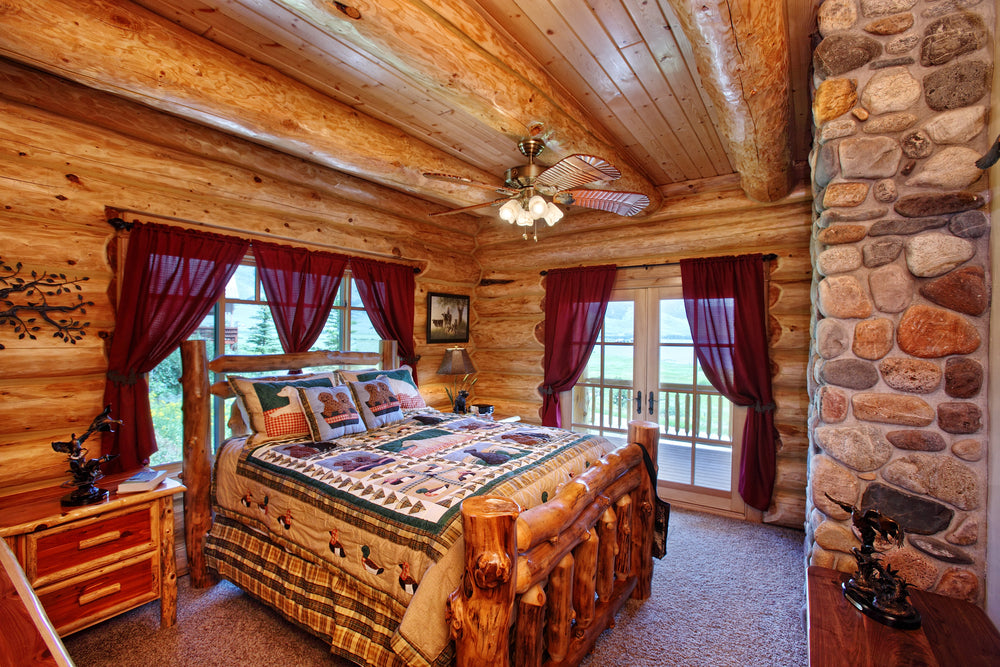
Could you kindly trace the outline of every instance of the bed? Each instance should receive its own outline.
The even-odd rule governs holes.
[[[185,533],[192,586],[210,585],[220,575],[330,644],[332,652],[365,666],[577,665],[628,598],[648,599],[652,569],[653,489],[642,450],[655,462],[659,428],[654,422],[632,422],[626,445],[556,429],[439,412],[412,399],[398,380],[395,344],[386,341],[378,354],[317,352],[283,355],[206,357],[204,341],[183,343]],[[333,365],[344,373],[277,376],[254,381],[262,405],[252,406],[254,394],[243,394],[243,416],[233,418],[250,426],[250,434],[229,439],[214,456],[209,435],[209,399],[245,391],[237,381],[209,383],[209,371],[228,375],[300,370]],[[265,397],[297,396],[309,430],[302,436],[300,417]],[[350,425],[341,411],[347,393],[364,425]],[[272,437],[274,423],[284,429]],[[261,426],[261,413],[272,420]]]

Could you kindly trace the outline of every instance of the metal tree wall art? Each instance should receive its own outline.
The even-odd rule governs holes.
[[[65,274],[31,271],[29,276],[22,276],[22,265],[19,261],[13,266],[0,259],[0,326],[8,325],[14,328],[19,340],[27,338],[33,340],[37,339],[36,334],[46,325],[54,328],[53,336],[73,345],[85,335],[85,328],[91,324],[75,319],[75,314],[86,315],[86,306],[92,306],[93,302],[83,300],[81,282],[88,281],[88,277],[68,279]],[[58,296],[75,294],[75,303],[66,304],[50,303]],[[5,349],[1,343],[0,349]]]

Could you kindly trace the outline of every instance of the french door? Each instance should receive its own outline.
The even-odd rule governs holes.
[[[658,459],[658,495],[669,501],[743,515],[746,509],[737,492],[743,410],[733,405],[712,387],[698,365],[686,317],[679,284],[614,290],[599,338],[584,372],[572,392],[572,400],[563,400],[563,423],[578,431],[600,434],[614,441],[625,441],[629,421],[636,419],[655,421],[661,426]]]

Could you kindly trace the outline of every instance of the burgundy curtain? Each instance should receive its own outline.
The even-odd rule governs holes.
[[[337,294],[348,259],[343,255],[255,241],[253,251],[259,273],[283,349],[287,353],[308,351],[322,332]]]
[[[413,368],[413,378],[417,380],[416,364],[419,358],[415,353],[414,331],[415,287],[413,267],[361,258],[350,258],[351,270],[366,311],[377,333],[385,340],[397,340],[400,359]]]
[[[110,350],[104,404],[112,406],[111,416],[124,422],[112,433],[102,434],[102,453],[120,455],[108,467],[112,470],[129,470],[144,464],[157,449],[150,410],[146,375],[194,332],[221,296],[229,279],[248,249],[249,241],[200,231],[138,222],[130,234],[122,281],[122,288]]]
[[[615,279],[616,267],[612,265],[552,270],[547,273],[545,292],[545,343],[543,363],[544,382],[540,390],[543,395],[542,425],[561,427],[559,393],[571,389],[582,373],[601,329]]]
[[[768,508],[775,478],[775,453],[776,433],[773,422],[773,403],[765,321],[765,303],[762,255],[684,260],[681,262],[682,284],[686,312],[697,356],[704,372],[713,386],[734,404],[749,407],[743,434],[743,448],[739,484],[740,496],[751,506],[763,511]]]

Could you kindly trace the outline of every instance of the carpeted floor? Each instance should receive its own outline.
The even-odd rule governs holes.
[[[617,627],[601,636],[595,652],[584,661],[583,667],[795,667],[807,664],[806,643],[803,618],[805,577],[802,532],[753,524],[674,508],[671,518],[667,557],[655,563],[652,598],[640,604],[631,600],[618,616]],[[342,667],[348,664],[331,656],[322,642],[290,624],[225,581],[202,591],[189,588],[187,576],[179,580],[178,623],[174,628],[159,630],[159,603],[147,605],[66,638],[64,643],[78,667],[187,666],[293,667],[319,665]]]

